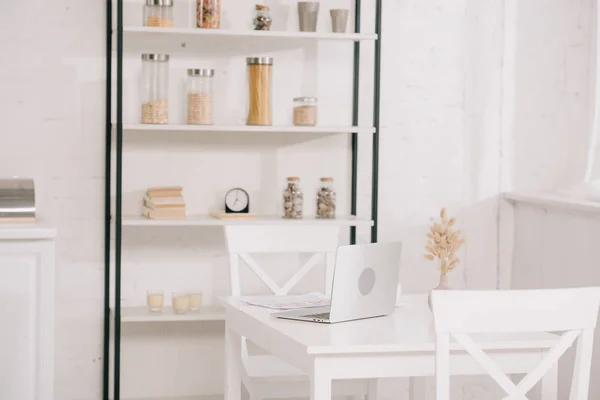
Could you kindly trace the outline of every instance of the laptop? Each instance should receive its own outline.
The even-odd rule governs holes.
[[[399,264],[401,256],[402,245],[399,241],[393,243],[358,245],[339,247],[337,251],[334,272],[331,302],[329,307],[307,308],[277,313],[272,314],[278,318],[329,324],[389,315],[394,311],[395,307],[399,275]]]

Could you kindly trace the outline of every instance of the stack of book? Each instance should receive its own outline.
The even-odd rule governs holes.
[[[186,205],[182,193],[182,187],[156,187],[154,188],[149,188],[144,199],[143,216],[149,219],[163,220],[180,219],[184,219],[186,216]]]

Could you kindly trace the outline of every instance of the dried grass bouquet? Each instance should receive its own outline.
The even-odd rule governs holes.
[[[428,238],[426,246],[425,260],[434,261],[439,258],[440,264],[441,275],[445,276],[454,269],[460,260],[456,256],[457,251],[463,246],[466,240],[461,231],[453,228],[456,222],[456,217],[448,218],[446,208],[443,208],[440,213],[441,223],[435,222],[430,226],[430,231],[427,235]]]

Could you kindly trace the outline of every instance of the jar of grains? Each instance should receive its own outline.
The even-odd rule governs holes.
[[[300,178],[296,177],[287,177],[287,186],[283,193],[283,198],[284,218],[297,219],[303,218],[303,194],[300,188]]]
[[[197,5],[196,20],[198,28],[218,29],[220,28],[221,14],[221,8],[220,0],[197,0]]]
[[[213,124],[213,83],[214,69],[187,69],[187,124],[198,125],[209,125]]]
[[[148,27],[173,27],[174,23],[173,14],[173,0],[146,0],[146,4],[144,10],[144,25]]]
[[[141,121],[142,124],[168,124],[168,107],[169,55],[163,54],[142,54],[141,89],[142,112]]]
[[[272,125],[271,109],[272,105],[272,72],[273,58],[269,57],[252,57],[247,59],[249,99],[247,125],[257,125],[268,126]]]
[[[332,219],[335,218],[336,208],[336,193],[333,187],[333,178],[325,177],[321,179],[321,185],[318,191],[317,196],[317,218],[328,218]]]
[[[298,97],[294,99],[294,106],[293,119],[294,125],[299,126],[315,126],[317,122],[317,98],[313,97]]]

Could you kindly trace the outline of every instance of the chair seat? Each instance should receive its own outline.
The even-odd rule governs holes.
[[[260,379],[271,381],[275,380],[296,381],[308,381],[308,377],[301,371],[277,357],[272,355],[259,355],[255,356],[249,356],[246,362],[246,371],[249,378],[256,380],[262,380]]]

